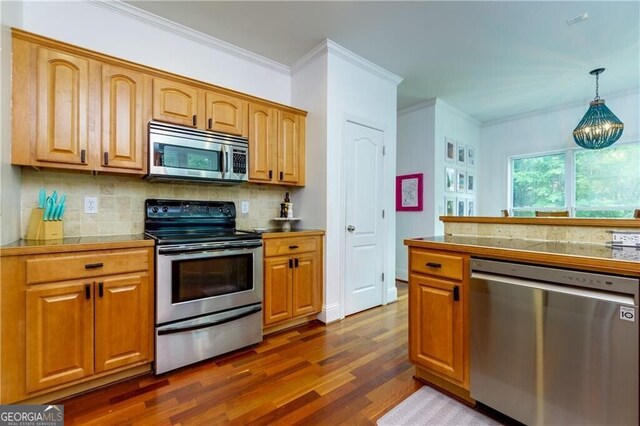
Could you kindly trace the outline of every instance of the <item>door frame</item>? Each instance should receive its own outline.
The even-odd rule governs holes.
[[[339,261],[340,285],[340,319],[345,319],[345,315],[347,291],[346,278],[346,257],[347,253],[346,240],[346,226],[347,228],[346,211],[347,202],[346,195],[347,153],[347,127],[349,123],[358,125],[369,128],[382,133],[382,143],[384,148],[388,139],[388,131],[387,127],[379,123],[351,114],[343,113],[342,122],[342,144],[341,153],[342,161],[340,175],[341,184],[340,205],[340,257]],[[387,260],[387,244],[389,207],[387,206],[385,195],[389,189],[385,173],[386,158],[383,154],[382,163],[382,207],[385,211],[385,217],[382,221],[381,232],[383,236],[381,239],[382,261],[383,266],[382,271],[385,275],[385,279],[381,287],[382,295],[382,305],[388,304],[388,296],[387,285],[388,281]]]

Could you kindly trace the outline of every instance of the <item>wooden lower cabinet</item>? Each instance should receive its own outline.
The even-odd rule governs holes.
[[[319,313],[322,306],[322,234],[314,235],[305,234],[297,237],[294,233],[273,234],[265,237],[264,282],[264,326],[268,327],[280,324],[287,324],[289,320],[294,320]],[[280,238],[272,235],[282,235]]]
[[[467,291],[469,276],[469,256],[461,253],[435,251],[409,247],[409,358],[416,367],[416,376],[472,402],[469,392],[469,365],[468,312]]]
[[[0,328],[2,351],[0,358],[0,403],[4,404],[40,398],[45,401],[48,394],[54,400],[64,395],[64,388],[90,387],[84,383],[108,383],[110,375],[119,379],[126,377],[127,371],[139,371],[145,365],[149,371],[153,357],[153,247],[115,249],[12,256],[4,255],[0,256],[2,284],[0,295],[2,306]],[[48,277],[28,266],[54,265],[50,268]],[[133,261],[123,262],[124,257]]]

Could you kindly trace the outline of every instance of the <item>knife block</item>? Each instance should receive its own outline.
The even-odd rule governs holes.
[[[25,239],[28,240],[48,240],[63,239],[63,221],[43,221],[44,209],[38,208],[32,209]]]

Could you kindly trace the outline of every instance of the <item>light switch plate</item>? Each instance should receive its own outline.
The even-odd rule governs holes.
[[[612,238],[611,245],[621,246],[640,247],[640,231],[623,231],[611,230]]]

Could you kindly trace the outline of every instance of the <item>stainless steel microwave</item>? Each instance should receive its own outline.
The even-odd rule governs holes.
[[[149,172],[146,178],[153,180],[159,179],[178,180],[195,180],[228,183],[241,183],[247,181],[248,153],[248,142],[246,138],[190,128],[181,126],[152,121],[149,124]]]

